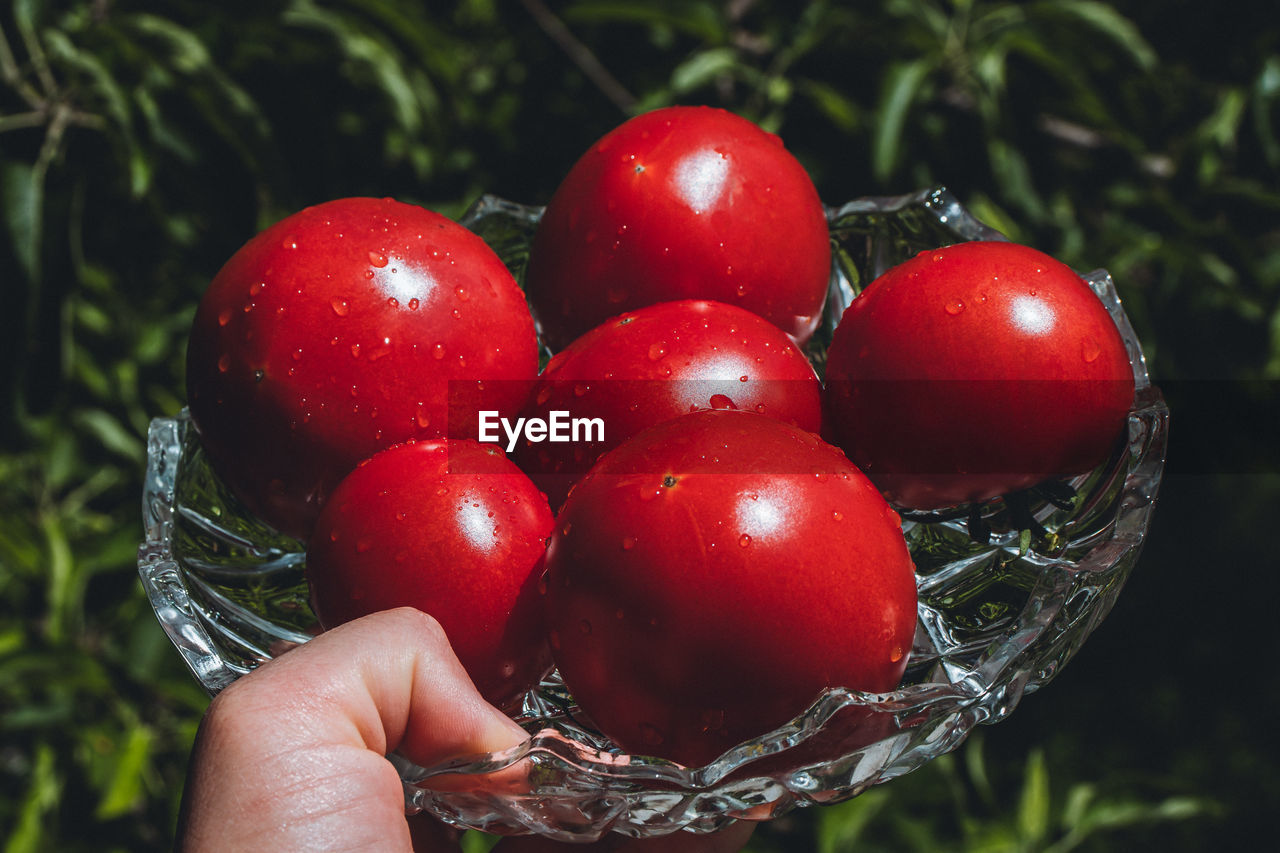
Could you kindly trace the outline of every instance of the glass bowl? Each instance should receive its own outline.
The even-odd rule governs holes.
[[[918,569],[918,623],[909,667],[901,687],[885,695],[830,689],[788,725],[734,748],[707,766],[692,768],[647,756],[625,754],[583,720],[555,672],[525,698],[518,720],[532,737],[511,750],[421,768],[392,755],[404,781],[407,811],[426,811],[455,825],[503,834],[537,833],[563,840],[593,840],[610,831],[643,838],[681,830],[712,832],[737,819],[766,820],[798,807],[842,801],[958,747],[977,724],[997,722],[1010,714],[1024,694],[1042,687],[1066,664],[1112,607],[1144,543],[1164,465],[1169,412],[1146,372],[1141,349],[1106,270],[1084,276],[1119,327],[1129,349],[1137,388],[1126,441],[1104,465],[1071,481],[1077,496],[1070,504],[1047,496],[1030,507],[1045,535],[1029,538],[1009,523],[1010,509],[999,499],[967,513],[905,514],[904,530]],[[143,501],[146,538],[139,550],[139,572],[160,623],[200,683],[212,694],[263,662],[310,638],[314,621],[308,605],[303,545],[248,515],[209,469],[193,426],[184,412],[151,423]],[[820,373],[831,332],[854,294],[880,272],[922,250],[971,239],[1005,239],[970,215],[944,188],[898,196],[860,199],[827,210],[834,252],[828,306],[809,353]],[[461,220],[487,240],[521,279],[540,210],[486,195]]]

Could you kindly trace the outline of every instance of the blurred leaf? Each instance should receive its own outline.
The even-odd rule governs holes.
[[[1277,140],[1274,109],[1280,97],[1280,56],[1272,56],[1267,58],[1254,86],[1253,95],[1253,105],[1256,130],[1268,163],[1274,168],[1280,165],[1280,141]]]
[[[825,809],[818,824],[816,853],[836,853],[858,849],[858,842],[869,825],[885,808],[890,803],[891,791],[884,789],[871,789],[845,803]]]
[[[46,743],[40,742],[36,747],[34,764],[27,773],[28,785],[19,809],[17,821],[4,848],[5,853],[35,853],[49,849],[43,829],[44,816],[56,807],[61,791],[61,785],[57,774],[53,749]]]
[[[139,464],[145,459],[145,446],[143,440],[106,411],[95,409],[82,409],[73,414],[75,424],[98,440],[105,448],[118,455]]]
[[[395,111],[398,125],[412,132],[421,126],[421,116],[414,86],[410,83],[401,64],[398,50],[384,38],[367,32],[356,31],[338,14],[321,8],[310,2],[295,2],[286,14],[286,20],[292,24],[320,29],[332,36],[345,58],[354,68],[370,72],[377,78],[379,90],[389,99]],[[426,78],[419,78],[417,83],[426,86]]]
[[[697,52],[673,70],[671,76],[671,86],[677,93],[686,93],[705,85],[717,77],[735,68],[737,61],[736,50],[726,47],[720,47]]]
[[[1028,11],[1029,15],[1044,14],[1061,19],[1074,19],[1087,25],[1095,34],[1106,38],[1123,51],[1142,69],[1150,70],[1159,62],[1156,53],[1142,33],[1131,21],[1110,4],[1093,0],[1050,0],[1046,2],[1032,4]]]
[[[717,44],[726,38],[725,25],[714,5],[704,2],[666,3],[645,3],[585,0],[567,5],[562,13],[565,20],[577,23],[626,23],[668,27],[695,37],[707,43]]]
[[[39,269],[43,204],[43,188],[38,173],[33,165],[21,162],[3,161],[0,165],[0,201],[3,205],[4,219],[15,256],[22,268],[22,272],[30,283],[40,281]]]
[[[1037,748],[1031,752],[1027,760],[1024,782],[1018,805],[1017,822],[1019,838],[1029,846],[1039,845],[1047,836],[1050,822],[1050,797],[1048,776],[1043,752]]]
[[[95,810],[95,817],[100,820],[107,820],[122,816],[132,810],[144,792],[143,779],[145,770],[150,760],[153,741],[153,736],[149,729],[141,725],[135,725],[129,729],[123,744],[113,744],[114,752],[112,759],[113,768],[110,779]]]
[[[888,178],[896,168],[901,152],[900,144],[908,111],[915,100],[920,97],[920,90],[932,68],[927,60],[918,59],[913,61],[895,63],[887,72],[874,138],[872,162],[872,171],[875,178],[882,181]]]
[[[837,87],[815,79],[803,79],[797,83],[799,92],[816,104],[823,115],[841,132],[851,134],[858,130],[863,120],[861,107]]]

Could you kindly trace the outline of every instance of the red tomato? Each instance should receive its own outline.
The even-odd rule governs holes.
[[[474,438],[477,409],[517,412],[537,372],[537,345],[531,316],[521,292],[504,265],[480,238],[439,214],[388,199],[349,198],[309,207],[266,229],[237,251],[213,280],[200,305],[189,342],[187,375],[190,409],[214,468],[256,514],[289,534],[305,538],[321,504],[343,476],[362,459],[400,440],[449,434]]]
[[[1067,266],[1030,247],[1000,242],[971,242],[923,252],[874,280],[844,313],[828,351],[824,400],[827,434],[900,507],[928,510],[988,499],[1056,477],[1083,473],[1105,460],[1122,435],[1134,394],[1134,376],[1125,345],[1109,313],[1084,281]]]
[[[743,741],[776,728],[803,711],[829,686],[884,692],[898,685],[911,647],[916,619],[914,571],[898,518],[871,483],[839,451],[807,432],[756,413],[705,409],[652,427],[604,456],[575,489],[562,508],[548,548],[546,598],[552,651],[571,694],[597,726],[628,751],[671,758],[687,765],[701,765]]]
[[[554,521],[544,496],[499,450],[466,439],[410,442],[384,450],[361,464],[343,480],[321,512],[307,550],[307,570],[314,611],[325,629],[373,612],[408,605],[432,615],[441,623],[457,656],[486,700],[507,707],[531,689],[550,668],[538,582],[542,574],[545,542]]]
[[[546,208],[531,249],[526,286],[545,338],[557,349],[616,314],[656,302],[692,298],[712,299],[741,306],[769,319],[803,345],[817,326],[825,299],[830,270],[830,242],[824,208],[808,174],[777,137],[733,113],[707,107],[668,107],[632,118],[602,138],[572,167]]]
[[[744,309],[723,303],[686,300],[656,304],[623,314],[590,331],[552,358],[540,377],[521,415],[548,420],[557,410],[574,419],[598,419],[599,433],[581,430],[581,440],[562,442],[524,440],[517,447],[515,460],[549,496],[553,507],[558,507],[574,482],[581,478],[600,455],[648,426],[703,408],[748,410],[762,413],[815,433],[821,429],[821,386],[810,363],[787,335],[764,319]]]

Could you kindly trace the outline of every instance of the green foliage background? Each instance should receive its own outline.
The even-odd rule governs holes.
[[[1280,32],[1263,4],[1180,0],[886,0],[877,3],[699,2],[336,0],[13,0],[0,11],[0,723],[0,836],[7,850],[146,850],[169,846],[191,736],[206,701],[155,623],[134,572],[146,424],[181,407],[184,340],[197,298],[220,264],[255,231],[306,204],[346,195],[390,195],[456,216],[482,191],[544,203],[565,170],[592,141],[635,111],[676,102],[730,107],[779,133],[808,167],[827,202],[946,184],[985,221],[1080,268],[1107,267],[1114,275],[1175,415],[1168,476],[1148,550],[1115,611],[1059,680],[957,754],[838,807],[797,812],[758,831],[751,850],[1111,850],[1130,846],[1187,851],[1251,838],[1280,792],[1265,734],[1279,691],[1267,674],[1267,585],[1275,562],[1265,527],[1280,488],[1275,439],[1280,343]]]

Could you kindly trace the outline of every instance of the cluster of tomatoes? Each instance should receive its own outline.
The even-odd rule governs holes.
[[[825,212],[808,174],[775,136],[721,109],[676,107],[640,115],[605,135],[571,169],[538,223],[523,290],[484,241],[442,215],[387,199],[343,199],[307,208],[258,234],[233,256],[213,280],[195,318],[188,356],[189,406],[211,464],[254,513],[305,542],[314,611],[324,628],[390,606],[413,605],[437,617],[481,693],[508,708],[556,665],[585,715],[624,749],[698,765],[795,717],[826,687],[889,691],[904,673],[917,621],[914,572],[896,508],[930,509],[980,501],[1098,465],[1120,437],[1134,391],[1124,343],[1100,302],[1072,270],[1033,249],[1006,243],[963,243],[918,255],[870,284],[846,312],[827,351],[824,384],[801,350],[820,322],[832,258]],[[540,340],[555,354],[540,372]]]

